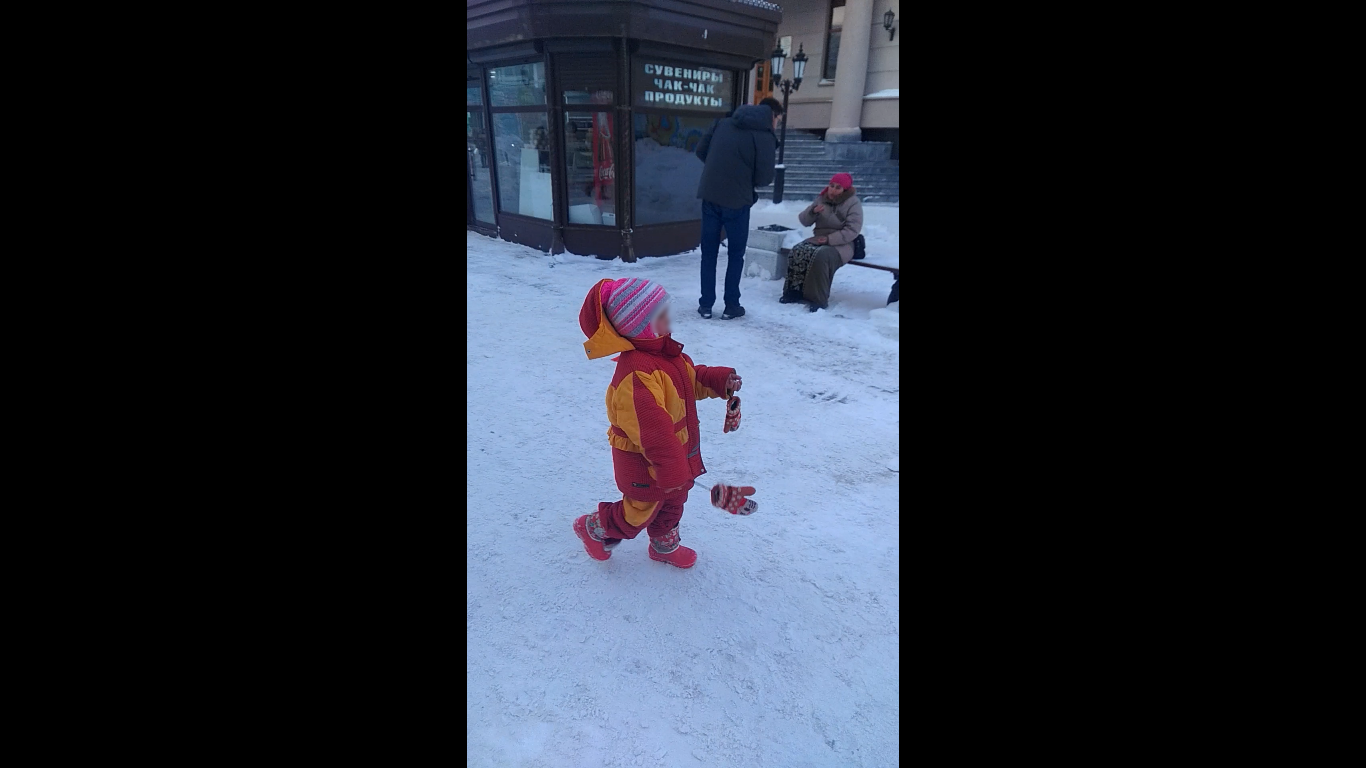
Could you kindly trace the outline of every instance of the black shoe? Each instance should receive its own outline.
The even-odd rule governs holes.
[[[702,318],[707,319],[711,319],[712,315],[712,310],[707,307],[699,307],[698,312]]]
[[[745,313],[745,309],[739,305],[735,305],[726,308],[723,312],[722,317],[724,319],[734,319],[743,316]]]
[[[828,309],[827,307],[813,303],[811,303],[808,308],[808,311],[813,313],[819,310],[824,309]]]
[[[801,302],[803,299],[803,295],[801,291],[797,290],[785,290],[779,301],[784,304]]]

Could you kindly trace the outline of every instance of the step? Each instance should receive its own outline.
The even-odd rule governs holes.
[[[882,202],[896,202],[899,198],[899,193],[886,193],[880,194],[860,195],[860,201],[865,203]],[[811,203],[816,197],[816,193],[809,194],[784,190],[784,202]],[[760,197],[761,201],[772,201],[772,194]]]
[[[785,177],[789,182],[798,181],[805,181],[811,183],[827,183],[836,174],[842,172],[830,170],[820,171],[814,171],[797,167],[788,166],[785,170]],[[847,171],[857,184],[861,179],[864,183],[898,183],[900,177],[898,173],[891,173],[862,170],[856,171]]]
[[[893,178],[872,176],[868,177],[862,177],[854,176],[854,186],[860,188],[879,189],[899,187],[899,179]],[[789,174],[784,177],[784,184],[789,187],[814,188],[820,189],[825,187],[829,182],[829,177],[795,177]]]
[[[802,157],[790,154],[785,154],[783,163],[801,164],[823,169],[828,167],[837,166],[849,168],[899,168],[899,164],[895,161],[861,162],[851,162],[847,163],[836,160],[832,160],[824,158],[814,158]]]
[[[839,171],[813,171],[806,169],[789,167],[784,172],[786,180],[791,183],[813,183],[825,184]],[[863,171],[853,171],[848,173],[857,185],[860,181],[867,184],[899,184],[900,175],[896,173],[883,173]]]
[[[784,186],[784,197],[788,199],[801,199],[809,202],[814,200],[820,194],[820,190],[793,188]],[[899,190],[874,190],[870,191],[858,190],[860,200],[866,201],[876,198],[899,195]],[[760,199],[772,199],[772,194],[771,190],[761,190]]]
[[[860,195],[859,200],[864,203],[885,202],[896,202],[899,198],[899,193]],[[809,203],[816,199],[816,194],[809,194],[784,190],[783,202]],[[761,201],[772,201],[772,194],[760,197]]]
[[[783,159],[784,164],[799,164],[821,169],[836,166],[853,169],[876,169],[899,168],[899,163],[891,161],[848,163],[822,158],[809,158],[786,154]]]
[[[810,191],[794,190],[785,188],[783,194],[785,200],[796,201],[810,203],[816,200],[819,195],[819,191]],[[878,202],[890,197],[899,197],[899,191],[894,190],[875,192],[865,192],[860,190],[858,194],[859,199],[864,202]],[[773,196],[772,191],[761,191],[760,200],[771,200]]]
[[[817,168],[787,164],[785,168],[787,178],[801,177],[814,180],[827,181],[836,173],[847,173],[857,180],[861,178],[868,179],[868,178],[888,180],[899,178],[899,173],[894,169],[889,171],[877,169]]]
[[[788,162],[784,163],[788,176],[799,175],[807,175],[811,176],[828,173],[847,172],[856,178],[861,175],[866,176],[888,176],[892,177],[899,176],[899,168],[895,166],[872,167],[866,168],[847,168],[841,171],[828,167],[822,167]]]

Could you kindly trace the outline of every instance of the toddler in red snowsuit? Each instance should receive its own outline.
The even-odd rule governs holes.
[[[618,353],[616,369],[607,391],[606,402],[615,478],[623,499],[599,503],[596,512],[576,518],[573,527],[591,558],[606,560],[620,540],[635,538],[641,530],[649,531],[649,558],[686,569],[696,563],[696,551],[681,545],[678,526],[693,479],[706,472],[701,459],[696,401],[727,396],[740,389],[741,380],[732,368],[695,365],[671,336],[667,294],[659,284],[639,278],[599,281],[588,293],[579,315],[580,325],[588,340],[584,345],[590,360]]]

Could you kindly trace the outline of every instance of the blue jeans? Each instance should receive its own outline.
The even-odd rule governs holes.
[[[723,207],[704,201],[702,205],[702,230],[700,247],[702,256],[700,308],[712,308],[716,300],[715,289],[716,265],[719,252],[722,227],[726,230],[728,242],[728,261],[726,270],[724,290],[724,301],[727,308],[738,305],[740,297],[739,287],[749,230],[750,208],[732,209]]]

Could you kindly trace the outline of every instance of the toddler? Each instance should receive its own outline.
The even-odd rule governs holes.
[[[697,366],[670,335],[669,296],[660,284],[639,278],[600,281],[587,293],[579,318],[589,360],[618,353],[616,369],[605,395],[615,479],[622,496],[620,501],[599,503],[596,512],[578,517],[572,526],[591,558],[606,561],[620,540],[635,538],[641,530],[649,531],[649,558],[682,568],[693,566],[697,552],[680,544],[679,523],[692,481],[706,471],[701,458],[696,400],[725,397],[741,388],[741,379],[732,368]]]

